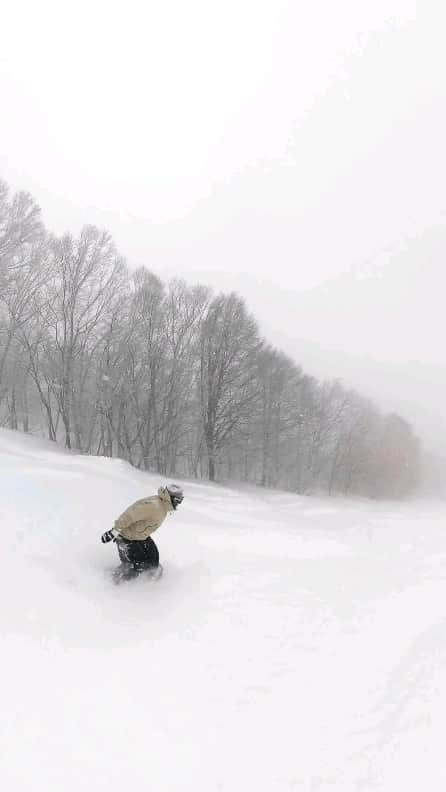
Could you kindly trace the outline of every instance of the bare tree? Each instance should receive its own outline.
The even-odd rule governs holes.
[[[19,267],[23,259],[23,253],[27,246],[33,243],[42,236],[43,228],[40,217],[40,209],[29,194],[25,192],[19,192],[10,197],[9,187],[0,179],[0,286],[4,287],[4,282],[10,272]]]
[[[19,340],[19,333],[31,317],[35,304],[34,297],[45,276],[46,236],[40,220],[40,210],[28,193],[19,192],[11,197],[7,185],[0,181],[0,403],[5,400],[10,414],[10,424],[14,426],[17,404],[14,377],[19,378],[19,372],[16,368],[21,352]]]
[[[265,347],[257,356],[257,376],[260,400],[258,416],[259,426],[258,430],[261,450],[261,462],[260,483],[264,486],[277,486],[282,480],[283,470],[289,468],[299,428],[303,420],[302,389],[305,384],[305,377],[301,369],[284,354],[270,347]]]
[[[40,356],[45,358],[45,381],[57,403],[58,410],[64,427],[65,443],[68,448],[72,448],[73,436],[78,449],[83,447],[83,429],[81,421],[81,403],[92,361],[91,353],[99,343],[103,330],[104,321],[123,283],[125,272],[123,260],[118,256],[108,233],[100,231],[92,226],[86,226],[77,240],[69,235],[52,241],[52,265],[51,276],[43,291],[39,323],[42,331],[39,335]]]
[[[163,304],[164,312],[164,334],[166,343],[164,367],[164,376],[165,382],[164,395],[159,413],[159,435],[161,470],[173,474],[177,472],[178,462],[190,448],[192,439],[195,435],[194,426],[199,418],[196,409],[196,391],[195,386],[198,360],[200,324],[209,299],[208,289],[201,287],[188,288],[183,281],[176,280],[171,282]]]
[[[211,481],[215,479],[217,458],[220,452],[233,436],[243,420],[249,413],[258,396],[255,386],[255,375],[256,357],[262,345],[255,320],[247,313],[244,302],[233,293],[227,296],[221,294],[211,302],[201,329],[200,388],[201,411],[208,461],[208,474]]]

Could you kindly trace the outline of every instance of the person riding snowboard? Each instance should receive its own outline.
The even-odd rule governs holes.
[[[175,511],[184,498],[182,488],[174,484],[158,488],[158,494],[137,501],[126,509],[116,520],[112,529],[105,532],[101,537],[102,543],[116,542],[121,565],[115,574],[115,579],[129,579],[135,577],[145,570],[161,570],[158,548],[151,537],[152,533],[158,529],[169,512]]]

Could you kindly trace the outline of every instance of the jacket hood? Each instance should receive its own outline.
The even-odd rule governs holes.
[[[159,497],[167,507],[169,511],[173,511],[173,508],[170,495],[168,489],[162,486],[158,489],[157,493]]]

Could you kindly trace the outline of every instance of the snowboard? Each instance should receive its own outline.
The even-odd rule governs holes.
[[[163,568],[161,564],[156,567],[149,568],[138,570],[131,565],[127,564],[120,564],[117,568],[113,569],[111,574],[112,580],[116,585],[140,578],[144,580],[157,581],[162,577],[163,572]]]

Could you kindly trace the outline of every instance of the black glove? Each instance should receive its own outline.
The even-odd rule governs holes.
[[[116,541],[117,535],[115,529],[111,529],[102,534],[101,539],[102,543],[107,543],[111,541]]]

